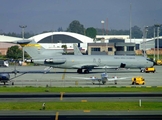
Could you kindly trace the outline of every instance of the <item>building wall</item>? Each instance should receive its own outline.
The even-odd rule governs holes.
[[[17,44],[7,43],[0,43],[0,51],[1,55],[6,55],[7,51],[9,47],[14,46],[16,45],[20,47],[21,46]]]
[[[113,55],[114,55],[115,47],[114,48],[114,43],[88,43],[87,47],[88,45],[88,55],[92,55],[96,54],[96,55],[100,54]],[[101,50],[99,51],[92,51],[93,48],[98,48]],[[108,51],[108,48],[112,48],[112,51]]]

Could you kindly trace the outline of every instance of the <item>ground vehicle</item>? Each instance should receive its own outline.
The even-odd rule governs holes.
[[[132,80],[132,85],[135,85],[133,84],[138,85],[144,85],[145,83],[145,79],[141,76],[136,76],[138,77],[133,77]]]
[[[162,60],[157,60],[156,64],[157,62],[157,65],[162,65]]]
[[[145,68],[145,72],[147,73],[152,72],[154,73],[156,71],[154,67],[149,67],[151,68]]]
[[[9,67],[9,65],[8,61],[4,60],[0,60],[0,66],[3,67]]]

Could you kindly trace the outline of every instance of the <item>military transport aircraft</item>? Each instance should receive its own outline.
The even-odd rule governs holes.
[[[84,70],[84,73],[89,73],[92,69],[111,68],[117,69],[120,68],[138,68],[143,72],[146,67],[152,67],[154,64],[151,60],[146,58],[142,56],[131,56],[113,55],[70,55],[62,55],[62,53],[55,52],[54,50],[47,50],[33,40],[20,40],[13,43],[15,43],[20,44],[24,49],[32,58],[31,60],[26,60],[26,62],[35,62],[33,63],[49,66],[56,68],[71,69],[77,69],[77,73],[82,73],[82,70]]]

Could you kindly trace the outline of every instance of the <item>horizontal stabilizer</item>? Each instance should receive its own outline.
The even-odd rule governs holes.
[[[33,40],[29,40],[25,39],[27,40],[22,40],[14,41],[14,43],[19,44],[27,44],[31,42]]]

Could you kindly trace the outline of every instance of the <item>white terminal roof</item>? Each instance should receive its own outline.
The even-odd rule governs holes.
[[[21,40],[23,39],[18,37],[14,37],[8,36],[0,35],[0,42],[12,42],[20,40]]]
[[[34,36],[28,39],[33,39],[37,42],[38,42],[44,38],[49,37],[47,36],[58,35],[67,35],[77,39],[83,42],[84,43],[89,43],[93,42],[93,39],[89,37],[79,34],[70,32],[47,32],[49,33],[44,33]]]
[[[96,38],[102,39],[100,38],[109,39],[115,39],[113,38],[118,39],[129,39],[129,35],[96,35]]]

